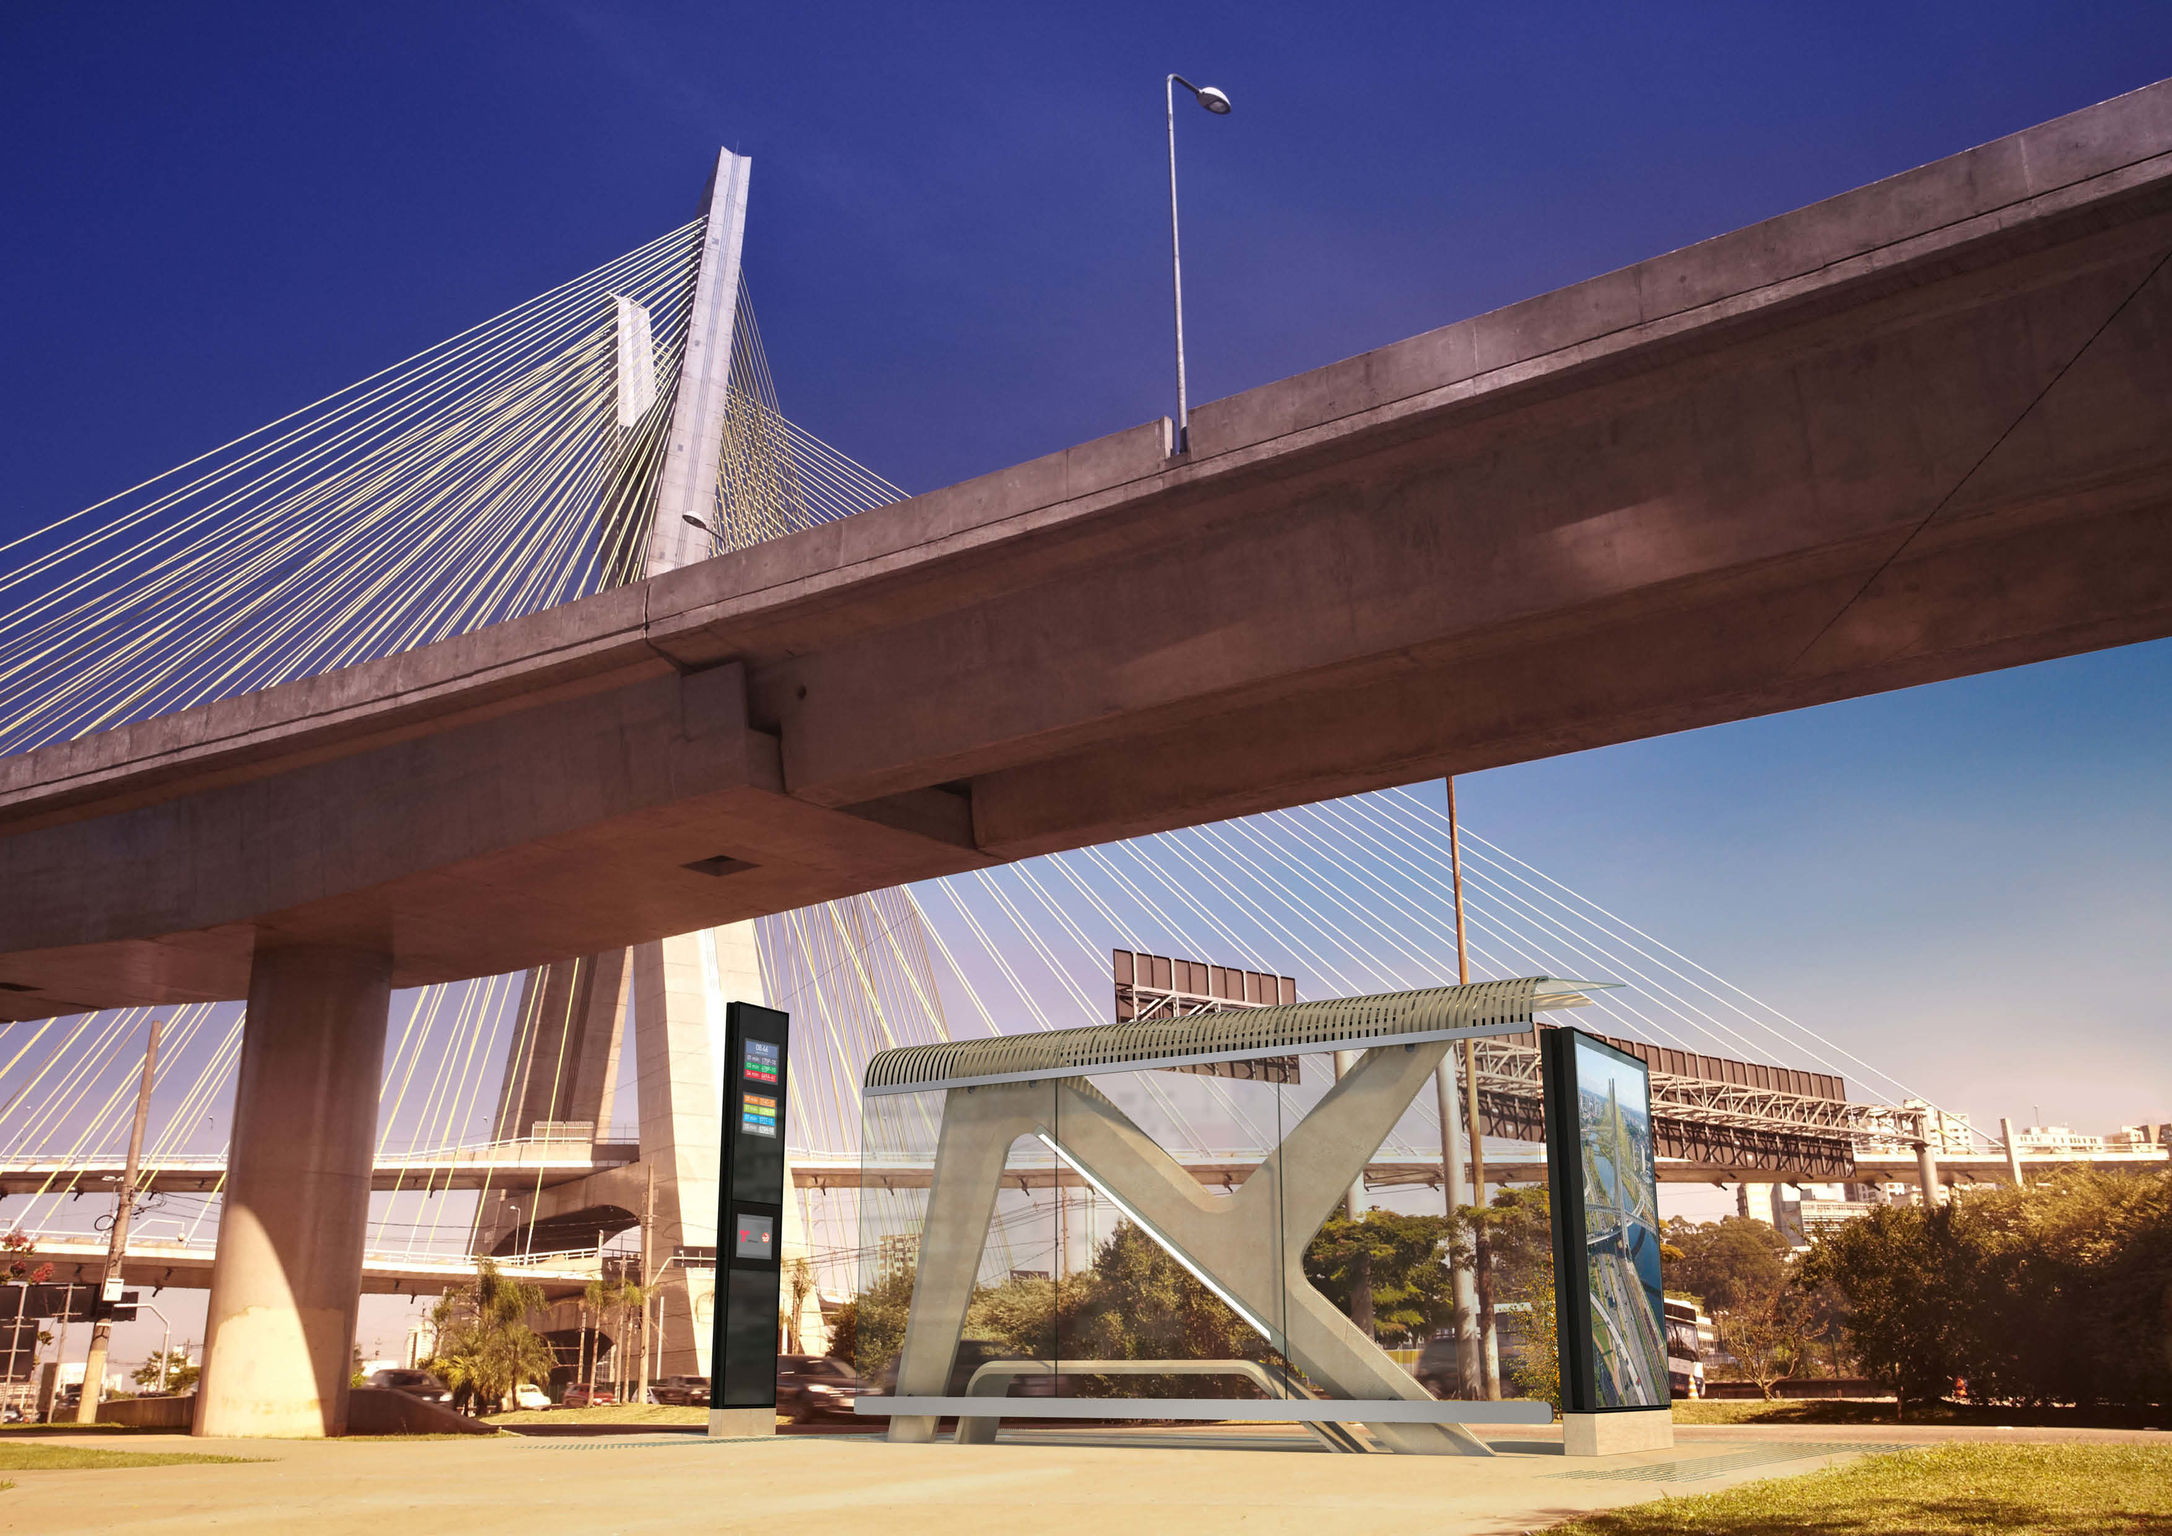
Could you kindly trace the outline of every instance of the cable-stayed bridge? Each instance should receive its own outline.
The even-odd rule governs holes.
[[[725,154],[695,223],[484,326],[13,545],[0,670],[0,1011],[38,1028],[51,1103],[130,1027],[110,1006],[174,1008],[238,1082],[201,1428],[318,1433],[339,1419],[336,1327],[244,1402],[223,1388],[218,1349],[290,1354],[296,1315],[351,1316],[380,1121],[442,1114],[503,1143],[535,1124],[609,1120],[631,1012],[642,1169],[670,1252],[713,1246],[718,999],[762,995],[804,1017],[845,977],[879,1036],[915,1014],[873,1000],[902,987],[926,1021],[998,982],[1102,1011],[1065,956],[1076,940],[1306,974],[1324,994],[1357,989],[1361,973],[1440,976],[1438,883],[1416,853],[1439,829],[1364,825],[1383,797],[1296,812],[1249,844],[1257,814],[1452,771],[2165,633],[2172,157],[2163,86],[1717,241],[1200,410],[1183,455],[1158,424],[910,500],[778,413],[739,274],[749,166]],[[1785,1134],[1847,1150],[1879,1132],[1878,1108],[1689,1066],[1701,1049],[1664,1075],[1687,1143]],[[629,1163],[478,1191],[465,1240],[531,1252],[536,1234],[644,1200]],[[1658,1049],[1675,1023],[1711,1032],[1717,1060],[1762,1064],[1736,998],[1619,1023]],[[841,1050],[798,1120],[840,1145],[860,1035],[822,1025]],[[1433,921],[1432,942],[1345,941],[1385,906]],[[1486,1116],[1513,1124],[1524,1065],[1507,1053],[1480,1086]],[[909,883],[931,884],[984,943],[962,955],[927,916]],[[1300,920],[1233,894],[1238,869],[1303,889]],[[475,1066],[483,1018],[512,1019],[492,1109]],[[987,1029],[1055,1022],[1048,1005],[974,1004]],[[1170,872],[1131,872],[1105,842],[1145,833]],[[666,1349],[698,1348],[698,1295],[665,1317]],[[1046,978],[1029,982],[989,926],[1007,915]],[[1077,889],[1036,917],[1034,854]],[[428,987],[388,1047],[390,990]],[[1573,942],[1534,914],[1524,953]],[[226,1078],[201,1070],[189,1124]],[[1219,1150],[1253,1146],[1234,1107]],[[1338,885],[1369,844],[1366,890]]]

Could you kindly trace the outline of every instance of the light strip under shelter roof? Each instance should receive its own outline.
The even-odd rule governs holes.
[[[878,1096],[990,1084],[1224,1062],[1292,1052],[1321,1052],[1519,1033],[1530,1029],[1539,1012],[1588,1005],[1584,989],[1613,985],[1541,977],[1500,980],[1167,1019],[1125,1022],[888,1049],[870,1058],[864,1078],[864,1094]]]

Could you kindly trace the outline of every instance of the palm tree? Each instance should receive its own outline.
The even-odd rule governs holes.
[[[430,1366],[453,1392],[456,1404],[474,1401],[478,1412],[488,1412],[490,1404],[500,1406],[519,1384],[546,1382],[557,1361],[551,1346],[527,1324],[526,1318],[546,1304],[540,1286],[502,1276],[491,1259],[479,1259],[476,1281],[450,1290],[432,1310],[439,1337]]]
[[[600,1331],[614,1288],[609,1281],[601,1278],[589,1283],[582,1296],[583,1342],[586,1353],[585,1382],[592,1396],[600,1357]],[[588,1327],[592,1316],[594,1321],[594,1332]]]
[[[808,1295],[814,1290],[815,1280],[809,1261],[802,1256],[787,1261],[785,1268],[786,1289],[789,1297],[789,1308],[786,1314],[787,1353],[803,1354],[802,1317]]]
[[[641,1286],[630,1281],[620,1283],[613,1292],[613,1302],[616,1310],[619,1339],[630,1341],[636,1337],[633,1319],[644,1311],[648,1302],[647,1291]],[[614,1359],[618,1400],[622,1403],[627,1401],[628,1384],[635,1379],[634,1368],[637,1362],[629,1360],[624,1346],[614,1346]]]

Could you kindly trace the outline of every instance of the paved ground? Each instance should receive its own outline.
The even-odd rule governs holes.
[[[1829,1466],[1873,1447],[1962,1439],[2168,1441],[2168,1435],[2109,1431],[1969,1431],[1907,1426],[1707,1427],[1684,1427],[1673,1450],[1571,1464],[1561,1458],[1558,1437],[1533,1430],[1500,1434],[1494,1460],[1330,1455],[1280,1431],[1011,1432],[995,1447],[897,1446],[855,1435],[785,1436],[762,1442],[651,1434],[616,1438],[226,1443],[165,1436],[83,1436],[44,1441],[119,1448],[213,1451],[266,1458],[256,1465],[14,1473],[17,1488],[0,1496],[0,1527],[23,1531],[305,1533],[462,1532],[462,1536],[549,1531],[596,1533],[870,1530],[881,1536],[975,1533],[1280,1533],[1307,1536],[1524,1532],[1587,1511]]]

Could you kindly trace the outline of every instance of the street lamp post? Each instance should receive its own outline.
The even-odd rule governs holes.
[[[165,1391],[170,1351],[170,1323],[156,1304],[138,1303],[138,1311],[150,1311],[162,1324],[162,1340],[159,1358],[157,1392],[162,1395]]]
[[[1180,75],[1171,73],[1165,83],[1168,141],[1177,390],[1176,452],[1188,450],[1188,410],[1183,323],[1181,264],[1178,213],[1174,116],[1174,87],[1182,83],[1203,109],[1218,115],[1227,115],[1233,109],[1229,97],[1217,88],[1196,86]]]

